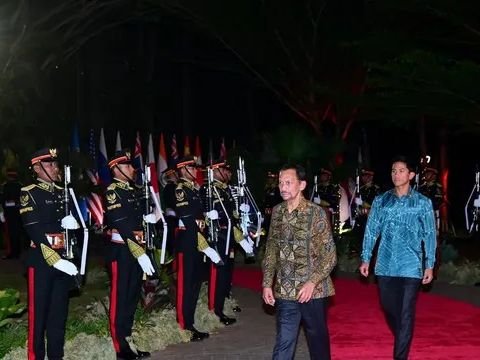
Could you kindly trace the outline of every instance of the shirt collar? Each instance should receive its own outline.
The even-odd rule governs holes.
[[[291,214],[295,212],[303,212],[307,207],[307,201],[303,195],[302,195],[298,205],[292,212]],[[284,201],[281,205],[283,214],[284,213],[288,213],[288,206],[287,201]]]

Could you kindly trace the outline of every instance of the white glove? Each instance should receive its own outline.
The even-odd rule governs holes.
[[[78,271],[76,266],[71,262],[67,260],[61,259],[55,263],[54,262],[53,267],[69,275],[74,276],[78,274]]]
[[[208,257],[209,257],[212,262],[216,264],[220,262],[221,260],[220,256],[219,255],[213,248],[209,247],[201,251]]]
[[[4,213],[2,210],[0,213],[0,221],[3,223],[5,223],[6,220],[5,219]]]
[[[206,213],[206,215],[209,219],[213,220],[217,220],[219,218],[219,214],[218,214],[217,210],[214,209]]]
[[[68,230],[74,230],[79,228],[80,227],[76,219],[72,215],[68,215],[61,219],[61,227]]]
[[[480,206],[480,195],[478,198],[474,200],[473,205],[475,208],[479,208]],[[4,222],[4,220],[1,221]]]
[[[146,215],[143,215],[143,219],[146,223],[155,224],[157,221],[157,217],[155,213],[150,213]]]
[[[313,202],[316,204],[320,204],[321,202],[321,200],[319,196],[315,196],[313,199]]]
[[[245,240],[246,240],[249,245],[253,248],[254,244],[254,241],[249,237],[251,236],[247,236]]]
[[[250,206],[248,204],[244,203],[243,202],[240,206],[240,210],[245,213],[248,213],[250,210]]]
[[[253,253],[253,246],[249,244],[249,242],[248,241],[244,239],[245,240],[240,241],[239,245],[242,247],[246,254],[250,254]]]
[[[360,197],[356,197],[355,199],[355,203],[357,206],[361,206],[363,205],[363,201]]]
[[[152,264],[150,258],[145,254],[143,254],[137,258],[137,260],[141,267],[144,273],[145,273],[150,276],[155,272],[155,270]]]

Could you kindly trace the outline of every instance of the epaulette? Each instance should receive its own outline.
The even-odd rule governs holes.
[[[32,184],[21,188],[22,191],[29,191],[36,187],[36,185],[34,184]]]
[[[184,181],[180,181],[177,185],[177,189],[182,189],[184,187],[188,188],[192,190],[194,189],[194,183],[192,182]]]

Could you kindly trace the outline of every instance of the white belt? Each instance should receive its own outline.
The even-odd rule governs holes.
[[[124,241],[120,234],[121,233],[116,232],[112,232],[111,236],[111,240],[115,242],[117,242],[124,243]]]
[[[185,226],[182,220],[180,218],[178,222],[178,227],[181,227],[185,228]]]
[[[14,207],[16,206],[16,202],[14,201],[6,201],[5,203],[5,207]]]
[[[176,217],[176,213],[173,209],[169,208],[168,207],[165,211],[166,216],[171,216]]]

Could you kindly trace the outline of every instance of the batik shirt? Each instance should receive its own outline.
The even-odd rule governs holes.
[[[362,262],[370,262],[372,251],[379,236],[380,241],[375,269],[375,275],[415,278],[423,278],[423,260],[425,260],[425,267],[431,269],[435,264],[436,232],[434,214],[431,200],[411,188],[407,195],[398,197],[393,189],[375,198],[368,220],[363,241]],[[423,259],[422,243],[424,243],[425,253],[425,259]]]
[[[321,298],[334,295],[334,289],[330,274],[336,264],[336,251],[330,226],[324,210],[319,206],[302,198],[296,209],[289,213],[286,202],[282,202],[273,208],[272,216],[263,264],[263,287],[274,287],[274,295],[278,298],[288,300],[296,300],[300,289],[308,281],[312,282],[315,286],[312,298]],[[276,281],[274,286],[273,281],[276,274]]]

